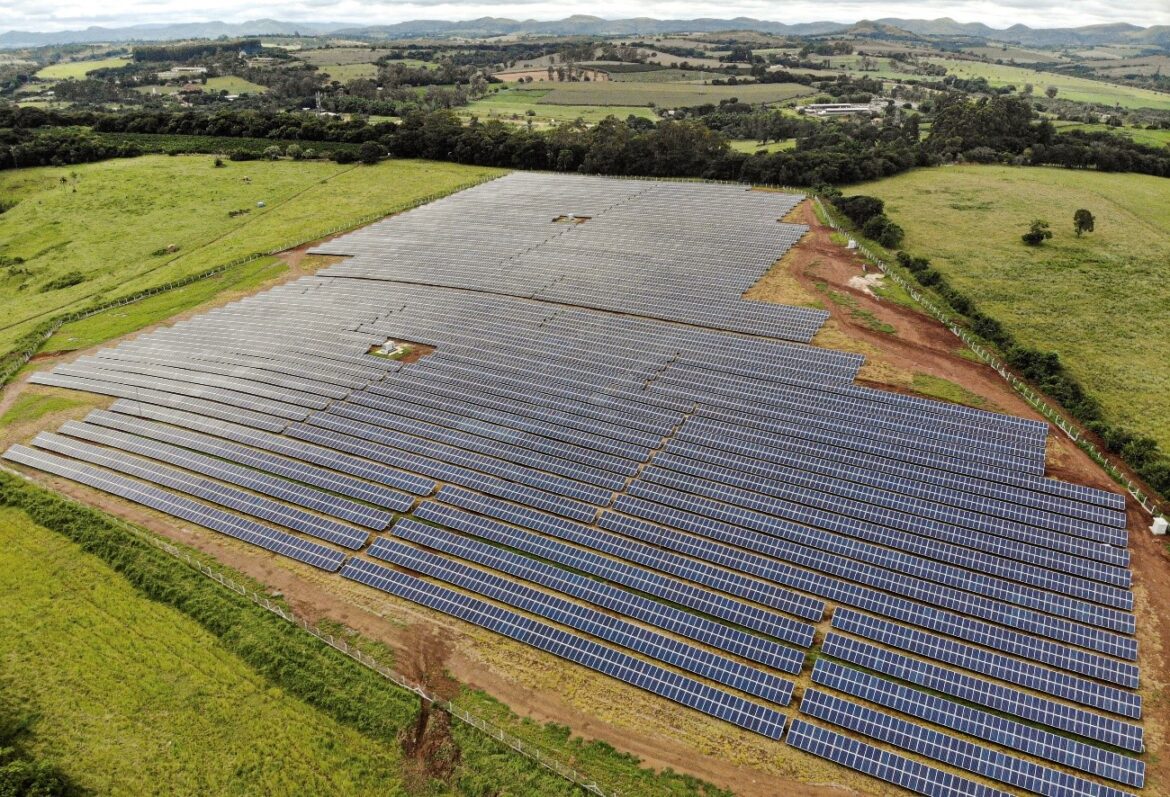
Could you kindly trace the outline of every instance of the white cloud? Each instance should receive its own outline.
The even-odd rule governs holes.
[[[416,19],[459,20],[487,16],[550,20],[574,14],[588,14],[612,19],[640,16],[675,19],[743,16],[786,22],[834,21],[845,22],[885,17],[920,18],[950,17],[962,22],[981,22],[1001,29],[1020,22],[1035,27],[1066,27],[1113,22],[1129,22],[1142,25],[1170,24],[1170,4],[1163,0],[1135,0],[1122,4],[1107,0],[849,0],[829,4],[807,0],[796,0],[781,5],[772,0],[729,0],[725,4],[695,0],[647,0],[637,3],[603,0],[593,2],[540,0],[294,0],[279,3],[266,0],[240,3],[236,0],[202,0],[195,15],[189,0],[108,0],[98,6],[91,0],[0,0],[0,29],[52,31],[100,25],[104,27],[214,20],[236,23],[259,18],[312,22],[341,22],[359,24],[389,24]]]

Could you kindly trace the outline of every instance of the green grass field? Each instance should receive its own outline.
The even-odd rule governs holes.
[[[884,198],[889,215],[906,230],[905,250],[929,258],[953,285],[1006,326],[1023,345],[1057,352],[1070,372],[1101,402],[1108,420],[1154,436],[1164,448],[1170,447],[1170,298],[1170,190],[1162,177],[1053,169],[986,166],[959,166],[922,170],[856,187],[852,192]],[[1019,237],[1035,217],[1050,221],[1055,237],[1040,248],[1025,247]],[[1072,213],[1083,206],[1096,216],[1096,231],[1077,239],[1072,228]]]
[[[732,140],[730,143],[731,149],[735,151],[753,154],[761,151],[771,153],[794,149],[796,144],[796,139],[788,139],[760,144],[758,140],[753,139],[745,140]]]
[[[1113,127],[1103,124],[1060,121],[1054,121],[1053,123],[1059,132],[1079,130],[1091,132],[1108,132],[1116,136],[1128,138],[1137,143],[1155,147],[1164,147],[1170,145],[1170,129],[1162,129],[1148,130],[1143,128],[1125,127]]]
[[[121,67],[130,63],[130,59],[121,57],[115,57],[96,60],[88,60],[58,63],[45,67],[37,72],[35,78],[53,80],[72,78],[84,78],[87,73],[96,69]]]
[[[572,122],[579,118],[588,123],[596,123],[611,115],[623,119],[630,115],[651,119],[657,118],[652,109],[646,106],[543,105],[540,101],[549,89],[502,89],[474,102],[460,111],[467,116],[473,115],[485,120],[495,118],[523,124],[530,120],[535,124],[544,125],[560,122]]]
[[[249,254],[305,240],[374,213],[391,211],[424,196],[449,191],[467,182],[500,173],[494,170],[420,161],[389,161],[373,167],[340,165],[327,161],[273,161],[233,162],[216,170],[211,156],[150,156],[71,167],[16,170],[0,173],[0,193],[19,203],[0,217],[0,257],[25,258],[25,263],[0,268],[0,351],[44,318],[197,273]],[[85,281],[68,287],[44,291],[55,279],[78,271]],[[171,245],[179,247],[175,253],[152,254]],[[227,214],[236,209],[249,211],[233,218]]]
[[[377,76],[378,68],[374,63],[357,63],[355,64],[341,64],[322,67],[320,71],[331,79],[343,83],[358,79],[373,79]]]
[[[267,87],[257,84],[236,76],[209,77],[202,89],[208,93],[217,93],[225,91],[230,94],[260,94],[268,91]],[[143,86],[136,89],[141,93],[152,94],[177,94],[183,86],[171,84],[158,86]]]
[[[42,351],[59,352],[84,348],[104,342],[163,320],[204,303],[226,292],[248,291],[283,273],[287,267],[276,257],[266,257],[239,266],[218,275],[126,305],[109,309],[84,319],[64,325],[43,344]]]
[[[401,794],[397,746],[376,742],[272,686],[193,620],[171,608],[147,599],[104,563],[61,536],[32,523],[19,509],[0,509],[0,591],[5,597],[0,619],[0,688],[37,717],[31,731],[36,752],[60,766],[78,785],[96,794]]]
[[[610,81],[612,82],[570,83],[558,85],[539,99],[539,104],[639,106],[653,106],[663,108],[688,107],[733,98],[752,103],[775,103],[814,93],[809,87],[799,84],[767,84],[724,86],[704,85],[700,83],[631,83]]]
[[[1128,108],[1149,108],[1161,110],[1170,110],[1170,94],[1071,76],[1053,74],[1020,67],[972,61],[960,61],[949,59],[928,59],[946,67],[949,73],[964,78],[985,77],[994,88],[1013,84],[1021,91],[1025,83],[1033,83],[1035,96],[1043,97],[1047,88],[1051,86],[1057,89],[1057,98]]]

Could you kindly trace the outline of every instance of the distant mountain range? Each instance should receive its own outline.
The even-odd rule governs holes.
[[[1001,30],[979,23],[959,23],[952,19],[920,20],[888,18],[851,25],[829,22],[789,24],[748,18],[671,20],[640,18],[608,20],[592,16],[577,15],[554,21],[518,20],[488,17],[464,21],[419,20],[386,25],[355,26],[350,23],[307,23],[262,19],[239,23],[215,22],[140,25],[118,28],[92,27],[82,30],[43,33],[11,31],[0,34],[0,49],[72,43],[112,43],[258,35],[310,35],[333,34],[372,39],[403,39],[429,37],[457,37],[474,38],[517,34],[552,35],[627,36],[693,32],[706,33],[737,30],[804,36],[846,33],[894,38],[923,36],[942,37],[961,37],[1030,46],[1129,44],[1170,47],[1170,26],[1142,27],[1123,23],[1069,28],[1034,29],[1020,24]]]

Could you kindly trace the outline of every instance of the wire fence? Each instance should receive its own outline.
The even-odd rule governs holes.
[[[342,638],[321,629],[274,600],[239,583],[166,540],[113,516],[105,517],[138,539],[159,549],[183,562],[203,575],[312,635],[325,644],[380,675],[397,686],[410,692],[468,725],[473,727],[566,780],[599,797],[619,797],[618,792],[605,790],[590,778],[557,758],[546,750],[514,735],[498,725],[450,702],[432,695],[424,686],[413,681]],[[25,474],[0,466],[4,471],[25,481],[31,481]],[[68,497],[58,494],[60,500],[83,507]]]
[[[57,316],[45,324],[33,342],[23,350],[10,353],[14,358],[0,375],[0,391],[34,357],[44,344],[65,325],[214,277],[251,262],[364,226],[388,216],[405,212],[457,192],[497,179],[498,175],[488,175],[481,178],[460,184],[446,191],[421,196],[388,209],[353,219],[303,238],[283,243],[268,249],[241,256],[206,270],[78,310]]]
[[[1150,496],[1123,471],[1085,435],[1082,429],[1012,372],[1001,359],[986,348],[978,337],[957,323],[952,312],[938,304],[918,290],[916,286],[892,269],[868,247],[858,242],[857,250],[907,293],[932,316],[943,324],[986,364],[992,368],[1035,409],[1060,430],[1074,443],[1085,452],[1112,478],[1127,491],[1151,516],[1158,517],[1161,513],[1157,501]],[[817,195],[814,199],[821,218],[836,231],[849,234],[835,219]]]

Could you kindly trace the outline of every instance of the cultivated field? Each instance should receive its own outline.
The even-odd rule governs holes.
[[[257,84],[236,76],[209,77],[205,84],[200,84],[205,92],[226,92],[230,94],[258,94],[268,92],[267,87]],[[162,86],[153,85],[140,87],[137,91],[150,94],[177,94],[183,86],[175,84]]]
[[[5,597],[0,619],[0,688],[37,716],[31,730],[39,753],[59,766],[81,786],[98,794],[337,794],[400,793],[400,757],[396,747],[373,741],[269,684],[197,623],[175,610],[146,599],[103,562],[59,535],[33,523],[22,511],[0,508],[0,589]]]
[[[64,168],[44,168],[4,172],[0,177],[0,193],[19,202],[0,217],[0,257],[25,259],[0,271],[0,350],[41,321],[58,313],[197,273],[252,253],[304,240],[379,211],[389,211],[431,194],[449,191],[461,184],[497,173],[493,170],[427,162],[395,161],[372,167],[335,164],[331,162],[254,161],[213,168],[212,156],[152,156]],[[65,287],[48,288],[57,281],[69,282],[81,275],[83,282]],[[86,218],[86,225],[70,223],[75,218]],[[232,217],[230,211],[248,211]]]
[[[852,189],[886,199],[888,214],[906,229],[905,249],[928,258],[960,289],[1029,346],[1058,352],[1068,368],[1102,403],[1110,419],[1154,436],[1164,447],[1170,445],[1170,339],[1165,332],[1170,321],[1170,270],[1170,207],[1164,180],[1155,177],[1035,168],[964,166],[914,172]],[[1050,221],[1056,236],[1039,249],[1026,248],[1019,238],[1034,217]],[[1083,206],[1096,215],[1096,231],[1079,239],[1072,233],[1072,213]]]
[[[45,80],[54,80],[72,78],[82,78],[91,71],[103,68],[112,68],[124,66],[130,63],[130,59],[122,57],[112,57],[103,59],[66,62],[50,65],[38,71],[34,77]]]
[[[649,105],[665,108],[684,107],[717,102],[726,99],[737,98],[745,102],[758,103],[776,103],[813,93],[811,88],[798,84],[777,84],[716,86],[693,83],[629,83],[613,81],[605,83],[575,83],[558,85],[539,100],[540,104],[597,105],[613,105],[626,106]]]
[[[500,118],[504,120],[523,123],[530,120],[535,124],[547,125],[558,122],[571,122],[580,118],[589,123],[596,123],[611,115],[623,119],[630,115],[651,119],[657,118],[652,109],[646,106],[584,105],[562,105],[546,104],[541,101],[550,89],[513,89],[502,89],[472,103],[465,108],[458,109],[464,114],[477,116],[482,119]]]

